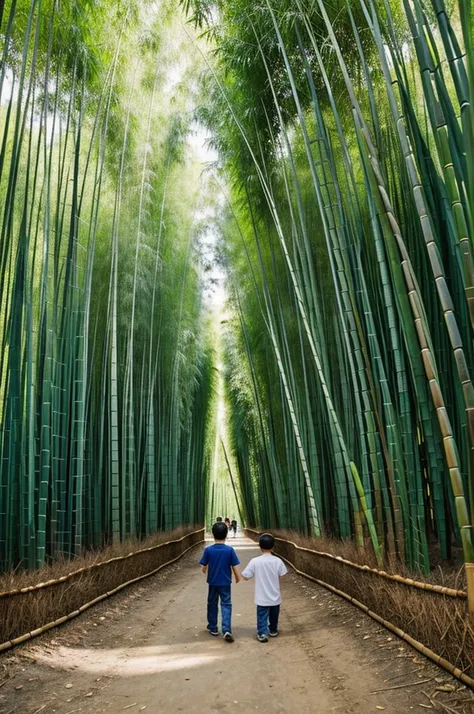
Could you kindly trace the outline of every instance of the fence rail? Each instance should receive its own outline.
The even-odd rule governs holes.
[[[0,599],[20,595],[56,585],[62,583],[66,582],[82,574],[93,570],[94,569],[103,567],[115,562],[124,561],[144,553],[150,553],[173,543],[178,543],[198,533],[203,533],[205,529],[199,529],[183,536],[182,538],[168,541],[152,546],[134,551],[124,556],[118,556],[83,567],[63,576],[33,585],[22,588],[14,589],[8,591],[0,592]]]
[[[115,594],[124,588],[156,573],[180,559],[186,553],[204,540],[204,528],[186,534],[181,538],[163,543],[81,568],[57,579],[25,588],[1,593],[0,644],[0,652],[5,651],[42,633],[72,619],[99,602]]]

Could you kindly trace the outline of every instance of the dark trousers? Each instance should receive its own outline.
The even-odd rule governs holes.
[[[214,632],[218,632],[218,604],[220,599],[221,608],[222,628],[222,633],[232,632],[231,625],[232,606],[231,601],[231,586],[217,586],[209,585],[207,605],[207,614],[208,622],[207,629]]]
[[[278,631],[278,622],[280,610],[280,605],[272,606],[263,606],[257,605],[257,634],[267,634],[269,630],[274,633]]]

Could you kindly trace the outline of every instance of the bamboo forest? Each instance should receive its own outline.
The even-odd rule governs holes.
[[[8,0],[0,6],[1,59],[0,82],[0,571],[21,567],[32,569],[121,541],[230,516],[249,528],[281,530],[354,543],[381,567],[390,557],[422,575],[461,552],[474,605],[474,459],[474,6],[469,0],[191,0]]]

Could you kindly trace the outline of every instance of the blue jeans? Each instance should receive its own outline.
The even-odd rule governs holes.
[[[274,633],[278,631],[278,622],[280,610],[280,605],[270,606],[263,606],[257,605],[257,633],[260,635],[267,634],[269,630]]]
[[[209,585],[207,605],[207,616],[208,622],[207,629],[213,632],[218,632],[218,602],[220,598],[222,623],[222,633],[232,632],[231,625],[232,606],[231,601],[231,586],[217,586]]]

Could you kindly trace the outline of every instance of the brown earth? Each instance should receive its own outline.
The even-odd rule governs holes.
[[[102,604],[72,622],[0,658],[0,714],[118,714],[122,712],[154,714],[185,712],[192,714],[223,711],[291,714],[295,712],[353,714],[384,711],[388,714],[402,714],[409,711],[474,712],[473,693],[346,602],[291,572],[282,580],[283,598],[280,636],[264,645],[256,641],[252,583],[243,582],[233,588],[233,611],[234,645],[209,636],[205,628],[206,585],[197,565],[199,548],[162,572]],[[251,540],[235,539],[235,545],[243,565],[258,552]]]

